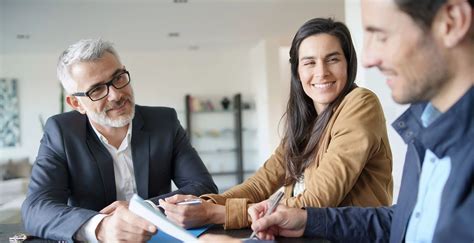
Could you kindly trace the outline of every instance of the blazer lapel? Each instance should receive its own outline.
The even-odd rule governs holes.
[[[133,121],[131,146],[132,144],[132,154],[133,164],[138,195],[141,197],[146,199],[149,198],[149,163],[150,153],[149,149],[150,137],[148,133],[144,129],[144,122],[137,105],[136,110],[135,117]]]
[[[116,191],[115,178],[114,173],[113,160],[109,153],[99,140],[92,127],[88,123],[87,130],[87,137],[86,141],[89,149],[96,162],[101,175],[104,187],[105,197],[105,204],[108,205],[116,200]]]

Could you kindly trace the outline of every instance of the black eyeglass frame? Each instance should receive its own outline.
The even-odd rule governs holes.
[[[127,86],[131,82],[130,73],[126,70],[124,69],[121,71],[116,75],[109,81],[105,83],[101,84],[98,85],[89,89],[88,91],[84,92],[77,92],[70,95],[75,96],[83,97],[86,96],[93,101],[97,101],[102,99],[108,96],[109,92],[110,86],[112,86],[116,89],[121,89]],[[93,99],[90,95],[90,93],[99,87],[105,85],[107,89],[107,90],[106,94],[102,97],[97,99]],[[114,82],[119,79],[122,74],[127,74],[128,80],[128,82],[122,86],[118,87],[114,85]]]

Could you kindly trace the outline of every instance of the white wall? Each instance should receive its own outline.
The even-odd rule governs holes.
[[[2,54],[0,52],[0,77],[4,77],[3,68],[3,59],[4,59]],[[1,47],[1,42],[0,45]]]
[[[20,117],[20,146],[13,148],[5,148],[1,150],[3,158],[15,158],[28,156],[31,160],[35,158],[42,133],[39,117],[40,115],[44,119],[54,114],[59,113],[60,109],[59,100],[60,86],[55,76],[54,69],[57,57],[56,55],[46,54],[24,55],[7,55],[4,55],[4,69],[3,73],[5,77],[14,78],[18,80],[19,103]]]
[[[4,12],[4,4],[1,0],[0,2],[0,77],[3,77],[3,62],[4,44],[4,23],[5,25],[4,15],[3,10]]]
[[[221,49],[190,51],[166,51],[151,53],[135,53],[125,52],[121,54],[123,63],[130,69],[136,95],[137,103],[152,105],[161,105],[174,107],[179,111],[184,111],[184,95],[188,92],[193,95],[226,96],[230,95],[234,93],[241,92],[247,95],[251,92],[251,83],[249,76],[248,52],[247,48],[223,48]]]
[[[274,107],[272,112],[274,121],[277,122],[276,127],[276,132],[273,136],[279,140],[280,140],[284,137],[285,127],[286,126],[285,117],[282,117],[286,111],[287,107],[287,103],[289,98],[290,93],[291,75],[291,68],[289,60],[289,55],[290,45],[288,44],[286,45],[280,45],[278,51],[279,80],[275,81],[275,86],[279,88],[273,94],[274,98],[278,98],[273,105]],[[290,43],[291,39],[287,42]]]
[[[257,108],[260,108],[257,115],[258,121],[258,127],[263,129],[259,129],[258,137],[260,146],[259,151],[259,160],[261,165],[274,151],[279,144],[283,135],[281,131],[284,124],[280,122],[282,115],[284,114],[289,93],[289,81],[288,48],[283,46],[288,44],[291,40],[266,39],[259,42],[250,52],[250,58],[251,62],[253,90],[257,91],[256,100]]]
[[[1,0],[0,2],[0,78],[1,78],[5,77],[3,63],[4,56],[3,58],[4,48],[4,22],[5,24],[3,11],[4,7],[4,4]],[[0,149],[0,160],[5,157],[6,157],[5,152]]]
[[[252,83],[252,90],[260,90],[256,96],[256,107],[268,107],[268,92],[267,94],[268,86],[268,73],[266,65],[267,61],[266,54],[266,41],[260,41],[257,45],[250,50],[249,54],[250,64],[251,70],[250,75]],[[271,152],[272,147],[269,143],[269,139],[271,131],[270,129],[259,129],[257,134],[257,138],[260,152],[258,156],[258,160],[263,162],[266,158]],[[268,109],[264,109],[257,113],[257,127],[267,127],[269,122],[269,113]]]
[[[382,105],[386,117],[389,140],[392,152],[393,160],[394,195],[394,203],[395,203],[399,192],[406,149],[406,146],[402,140],[391,126],[391,124],[397,117],[403,113],[407,106],[398,105],[392,100],[390,90],[386,84],[383,75],[378,70],[372,69],[366,69],[362,67],[363,41],[363,30],[361,18],[361,11],[360,0],[345,0],[345,21],[351,32],[358,57],[359,67],[356,81],[358,85],[369,89],[376,93]]]

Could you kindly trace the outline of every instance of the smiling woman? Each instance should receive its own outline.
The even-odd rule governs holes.
[[[290,97],[287,105],[285,135],[275,152],[256,173],[246,181],[221,194],[209,194],[200,196],[208,201],[192,207],[176,205],[176,203],[192,196],[175,196],[160,202],[168,217],[186,227],[191,227],[210,223],[221,224],[227,229],[248,227],[251,221],[246,211],[250,204],[266,200],[282,186],[285,193],[281,203],[290,207],[381,206],[390,206],[392,201],[392,160],[382,108],[375,94],[354,84],[356,74],[357,60],[349,31],[344,24],[330,19],[317,18],[308,21],[298,31],[290,48],[291,80]]]
[[[315,152],[334,111],[348,93],[356,87],[354,83],[357,71],[357,57],[349,31],[343,23],[325,19],[316,18],[305,23],[298,31],[294,37],[290,51],[291,74],[291,82],[290,97],[287,112],[287,129],[285,137],[287,141],[285,145],[288,152],[285,157],[289,172],[286,178],[286,184],[294,183],[302,174],[304,169],[314,160]]]

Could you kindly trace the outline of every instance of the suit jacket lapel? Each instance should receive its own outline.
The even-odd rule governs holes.
[[[87,120],[87,137],[86,141],[89,149],[96,162],[101,175],[103,184],[104,186],[105,204],[108,205],[116,200],[116,189],[114,171],[113,160],[106,148],[102,144]]]
[[[149,145],[150,142],[149,137],[149,133],[143,129],[144,127],[144,122],[142,117],[138,106],[136,106],[136,110],[135,117],[133,121],[131,146],[132,144],[132,154],[133,164],[138,195],[141,197],[146,199],[149,198],[149,193],[148,189],[149,183],[149,152],[150,154]]]

